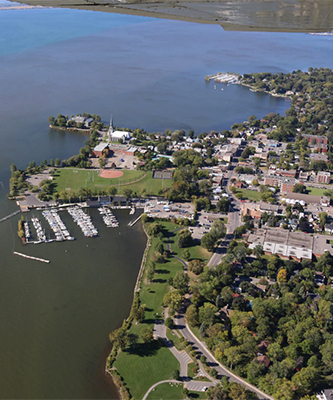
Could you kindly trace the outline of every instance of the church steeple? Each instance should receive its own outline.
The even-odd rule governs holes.
[[[113,122],[113,117],[111,113],[111,115],[110,124],[108,132],[108,136],[110,141],[112,140],[112,135],[114,131]]]

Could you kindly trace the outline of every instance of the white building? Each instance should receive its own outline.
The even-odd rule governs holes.
[[[131,135],[129,132],[125,131],[120,131],[114,130],[113,123],[113,119],[111,115],[110,126],[108,132],[108,137],[110,141],[117,141],[120,139],[124,141],[130,140],[131,139]]]

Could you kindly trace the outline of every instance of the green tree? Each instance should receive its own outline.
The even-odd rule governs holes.
[[[215,239],[210,233],[206,233],[208,234],[203,235],[201,239],[201,246],[205,248],[209,251],[213,251],[214,249],[215,243]]]
[[[144,343],[149,343],[153,341],[154,340],[153,335],[153,328],[149,326],[149,327],[144,328],[140,330],[141,337]]]
[[[214,322],[215,318],[215,314],[218,310],[216,306],[210,303],[206,302],[203,306],[199,308],[199,321],[200,323],[204,323],[207,326],[211,326]]]
[[[185,317],[188,324],[192,327],[194,327],[198,325],[199,323],[199,316],[198,311],[195,305],[193,304],[192,304],[187,308],[186,312]]]
[[[179,309],[182,303],[182,297],[181,293],[177,290],[174,290],[169,292],[164,295],[163,302],[164,306],[168,306],[169,308],[170,315],[172,315],[176,312],[175,311]]]
[[[203,271],[204,263],[201,261],[197,259],[196,259],[189,261],[188,266],[189,270],[197,275],[201,273]]]
[[[133,195],[133,190],[128,188],[125,188],[123,191],[126,198],[128,201]]]
[[[173,287],[180,290],[180,292],[184,294],[187,290],[189,279],[186,273],[182,271],[177,271],[173,279]]]

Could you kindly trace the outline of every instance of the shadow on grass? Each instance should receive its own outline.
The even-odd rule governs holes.
[[[164,283],[168,281],[165,279],[154,279],[154,283]]]
[[[157,351],[163,346],[163,342],[159,340],[155,340],[149,343],[137,343],[127,350],[125,351],[129,353],[129,354],[133,354],[137,355],[141,357],[147,357],[151,356],[156,355]]]
[[[159,269],[154,271],[156,272],[154,273],[163,274],[170,274],[170,271],[166,269]]]

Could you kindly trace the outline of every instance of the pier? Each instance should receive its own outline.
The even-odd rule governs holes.
[[[41,258],[33,257],[34,256],[25,255],[25,254],[14,251],[13,254],[18,255],[22,257],[38,261],[46,263],[50,263],[50,260],[46,260]]]
[[[128,223],[128,226],[132,227],[133,226],[140,220],[143,214],[139,214],[141,215],[135,219],[135,220]]]
[[[20,213],[20,210],[18,210],[0,219],[0,223],[5,221],[14,216]]]

